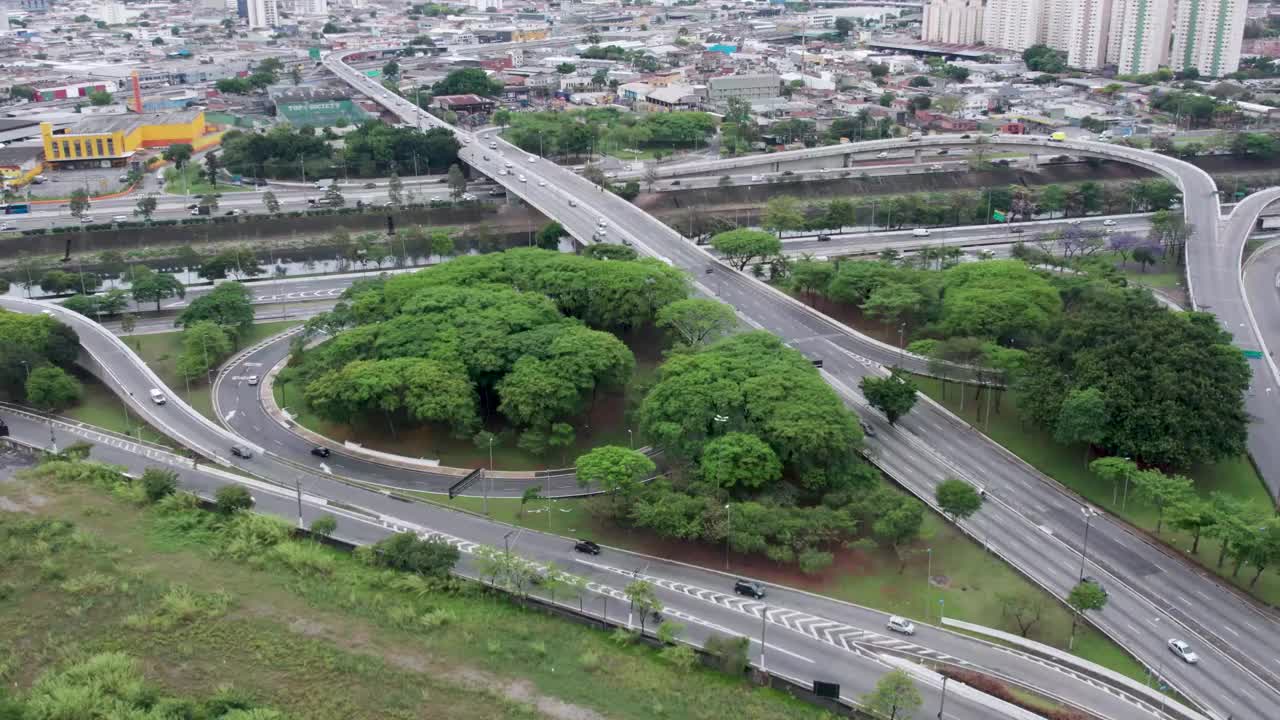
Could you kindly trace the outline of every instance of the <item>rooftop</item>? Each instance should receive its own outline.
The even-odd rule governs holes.
[[[111,115],[87,118],[67,130],[66,135],[99,134],[118,132],[127,132],[141,125],[155,125],[189,123],[204,110],[195,109],[164,113]]]

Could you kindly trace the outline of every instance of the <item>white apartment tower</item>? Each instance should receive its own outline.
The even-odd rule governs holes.
[[[1070,19],[1079,0],[1043,0],[1039,36],[1039,41],[1051,48],[1064,52],[1068,50],[1072,26]]]
[[[248,0],[247,5],[248,14],[247,19],[248,27],[252,29],[265,29],[277,26],[279,21],[277,0]]]
[[[1070,29],[1067,39],[1067,64],[1071,67],[1087,70],[1096,70],[1106,64],[1112,11],[1112,0],[1074,0],[1069,14],[1064,18]]]
[[[1178,0],[1176,27],[1174,32],[1171,65],[1175,71],[1195,67],[1201,76],[1220,77],[1236,71],[1239,65],[1240,50],[1247,10],[1247,0]]]
[[[923,23],[922,41],[955,44],[975,44],[983,39],[983,23],[985,8],[982,0],[931,0],[925,7]]]
[[[1141,74],[1150,73],[1169,63],[1169,49],[1173,15],[1172,0],[1112,0],[1112,9],[1108,63],[1117,65],[1119,74]]]
[[[1041,0],[988,0],[983,20],[982,33],[984,42],[990,46],[1019,52],[1039,42],[1045,3]]]

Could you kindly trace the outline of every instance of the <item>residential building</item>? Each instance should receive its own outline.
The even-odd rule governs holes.
[[[252,29],[265,29],[274,27],[279,24],[279,18],[277,0],[247,0],[248,10],[248,27]]]
[[[329,14],[329,5],[328,0],[295,0],[294,5],[294,12],[300,15],[317,16],[325,16]]]
[[[1071,33],[1073,25],[1071,18],[1078,0],[1043,0],[1043,7],[1040,16],[1040,25],[1038,33],[1039,41],[1051,48],[1066,52],[1069,47]]]
[[[1112,9],[1108,63],[1118,65],[1118,72],[1122,74],[1141,74],[1155,72],[1160,66],[1168,64],[1173,15],[1172,0],[1112,0]]]
[[[954,44],[973,45],[983,40],[983,23],[985,8],[984,0],[932,0],[925,6],[921,39],[927,42]]]
[[[1019,52],[1039,42],[1044,6],[1043,0],[988,0],[982,23],[982,37],[986,45],[998,48]]]
[[[781,77],[776,74],[750,74],[713,77],[708,80],[708,98],[712,103],[722,102],[735,97],[750,100],[776,97],[781,94]]]
[[[1248,0],[1178,0],[1171,66],[1175,71],[1195,67],[1201,76],[1220,77],[1236,71],[1239,65],[1240,49],[1248,7]]]
[[[1071,14],[1065,18],[1070,27],[1067,43],[1067,63],[1070,67],[1088,70],[1097,70],[1108,63],[1107,53],[1110,46],[1109,36],[1112,16],[1112,0],[1075,0],[1070,9]]]

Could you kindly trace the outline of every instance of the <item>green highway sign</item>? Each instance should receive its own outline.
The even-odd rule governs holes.
[[[1002,222],[1006,221],[1007,217],[1004,211],[996,210],[992,214],[992,219],[999,222]]]
[[[1243,353],[1246,358],[1253,359],[1263,359],[1263,353],[1258,350],[1243,350]]]

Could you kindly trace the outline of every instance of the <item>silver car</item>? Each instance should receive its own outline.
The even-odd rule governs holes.
[[[1187,643],[1178,639],[1169,639],[1168,644],[1169,649],[1187,664],[1197,664],[1199,659],[1198,656]]]

